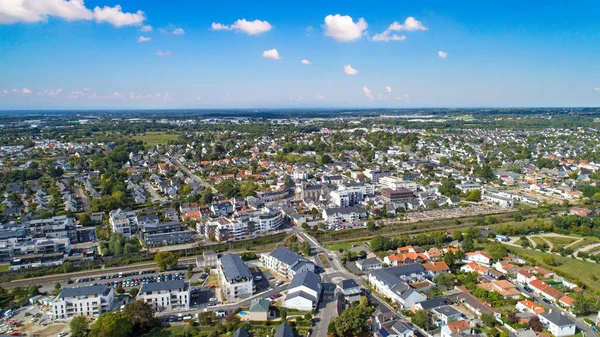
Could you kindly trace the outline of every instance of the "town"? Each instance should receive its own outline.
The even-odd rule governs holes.
[[[160,113],[42,113],[30,116],[8,114],[0,119],[0,334],[17,336],[52,336],[353,337],[441,337],[498,336],[535,337],[596,336],[600,318],[600,168],[598,119],[584,110],[543,109],[488,111],[425,109],[400,111],[317,112],[291,117],[287,113],[217,117],[190,113],[166,117]]]

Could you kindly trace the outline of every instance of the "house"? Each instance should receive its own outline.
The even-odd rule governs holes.
[[[221,289],[228,300],[232,301],[249,297],[253,295],[254,291],[253,277],[246,265],[238,255],[234,254],[226,254],[220,258],[217,266]]]
[[[510,282],[506,280],[497,280],[499,281],[494,281],[482,283],[477,285],[479,287],[487,291],[494,291],[500,294],[503,299],[509,298],[513,298],[515,299],[520,297],[521,295],[520,291],[516,287],[515,285]]]
[[[295,334],[293,329],[291,326],[284,322],[277,326],[275,333],[273,337],[295,337]]]
[[[337,284],[336,288],[344,297],[347,302],[351,302],[358,301],[362,295],[362,291],[360,287],[355,280],[351,279],[347,279],[342,281]]]
[[[63,288],[52,304],[52,309],[53,319],[68,319],[72,317],[80,315],[88,316],[96,316],[109,311],[113,310],[114,300],[114,288],[103,285],[94,286],[67,288]]]
[[[218,254],[213,250],[204,250],[202,256],[198,256],[196,259],[196,264],[198,268],[212,268],[217,267],[218,263]]]
[[[515,307],[519,312],[529,312],[533,313],[537,315],[542,313],[545,312],[545,311],[544,307],[532,301],[528,300],[518,301]]]
[[[233,332],[232,337],[249,337],[249,332],[245,328],[241,327],[235,331]]]
[[[570,307],[573,305],[574,301],[572,298],[566,295],[564,295],[559,299],[559,303],[564,306],[566,307]]]
[[[435,298],[433,299],[424,301],[419,303],[415,305],[415,310],[431,310],[436,308],[439,307],[447,305],[450,301],[446,298]]]
[[[469,252],[465,254],[465,259],[466,261],[475,262],[479,264],[482,264],[486,266],[490,266],[491,259],[492,259],[490,255],[486,253],[479,251],[475,251],[477,252]]]
[[[269,254],[263,253],[260,258],[261,261],[264,266],[275,271],[288,279],[292,279],[296,273],[299,273],[305,271],[309,271],[314,272],[314,265],[309,261],[300,255],[286,248],[277,248]]]
[[[570,210],[569,214],[573,215],[577,215],[581,217],[593,217],[595,214],[596,213],[592,210],[584,208],[578,207],[572,207]]]
[[[460,320],[462,316],[461,312],[449,305],[445,305],[432,309],[431,312],[435,320],[437,320],[439,326],[448,324],[452,322]]]
[[[121,209],[110,211],[109,216],[109,223],[112,229],[112,232],[116,232],[121,233],[126,237],[130,237],[135,235],[137,231],[138,225],[138,221],[137,214],[132,211],[125,211]]]
[[[249,307],[247,316],[249,321],[267,321],[269,314],[269,301],[264,299],[258,298],[254,298],[251,302]]]
[[[405,252],[407,253],[393,254],[385,257],[383,262],[391,266],[395,266],[403,264],[412,263],[419,263],[424,262],[430,260],[426,253],[419,252]]]
[[[355,263],[358,269],[359,269],[364,272],[367,272],[371,270],[382,268],[382,262],[376,258],[369,258],[365,259],[361,259],[356,261]]]
[[[411,324],[399,320],[390,325],[387,324],[379,329],[374,334],[375,337],[414,337],[414,329]]]
[[[307,270],[295,275],[289,285],[287,295],[284,301],[284,305],[286,308],[309,311],[317,307],[322,288],[321,282],[319,276],[313,272]]]
[[[516,281],[522,284],[528,284],[532,281],[536,279],[537,279],[536,276],[531,273],[530,273],[528,269],[523,268],[523,269],[518,270],[516,274],[517,276]]]
[[[343,222],[357,224],[360,218],[365,217],[366,213],[365,209],[361,207],[354,206],[352,207],[341,207],[327,208],[323,210],[323,218],[325,222],[330,224]]]
[[[460,320],[454,321],[442,326],[441,331],[441,337],[456,337],[455,333],[456,334],[461,335],[471,334],[471,328],[467,322],[463,319]]]
[[[484,313],[493,315],[497,318],[500,318],[501,315],[499,311],[492,307],[488,304],[484,303],[472,294],[471,294],[469,290],[463,286],[459,286],[455,288],[461,291],[460,293],[454,294],[450,297],[456,298],[456,300],[464,304],[467,308],[473,312],[478,316],[480,316]]]
[[[469,262],[461,267],[460,270],[466,272],[476,272],[480,275],[487,275],[489,268],[484,267],[480,265],[475,262]]]
[[[542,313],[538,315],[541,322],[547,330],[557,337],[561,337],[570,336],[574,335],[576,330],[576,325],[574,321],[562,312],[555,310],[550,310],[552,311]]]
[[[446,263],[442,261],[438,262],[431,262],[423,264],[423,268],[426,270],[428,275],[433,278],[436,275],[442,273],[449,273],[450,269]]]
[[[190,303],[190,288],[188,283],[183,280],[174,280],[155,283],[143,284],[136,298],[150,305],[157,312],[176,310],[185,310],[189,309]]]

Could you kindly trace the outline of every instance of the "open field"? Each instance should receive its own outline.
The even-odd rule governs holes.
[[[595,237],[584,237],[583,239],[576,243],[568,247],[569,249],[576,250],[595,243],[600,243],[600,239],[599,239]]]
[[[530,236],[529,239],[533,241],[535,243],[536,247],[540,247],[538,246],[543,245],[545,244],[548,245],[548,242],[542,238],[538,236]]]
[[[325,245],[325,248],[332,251],[339,251],[339,249],[344,249],[342,250],[347,251],[351,249],[353,245],[363,245],[365,241],[370,241],[368,240],[357,240],[359,241],[346,242],[329,244]]]
[[[9,265],[7,264],[0,264],[0,272],[8,272],[9,270]]]
[[[143,135],[135,136],[131,137],[134,139],[143,141],[146,147],[152,147],[159,144],[166,144],[170,141],[179,139],[180,134],[169,134],[161,132],[148,132]]]
[[[540,265],[544,267],[561,273],[568,279],[574,281],[577,279],[581,281],[587,285],[589,289],[593,290],[600,291],[600,282],[593,280],[592,275],[600,276],[600,265],[593,262],[584,261],[568,257],[564,257],[557,255],[553,255],[556,261],[560,262],[560,266],[552,267],[544,264],[541,257],[543,253],[537,250],[507,246],[507,247],[512,253],[525,258],[530,258],[536,261]]]

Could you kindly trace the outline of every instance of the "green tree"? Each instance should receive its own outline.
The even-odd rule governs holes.
[[[92,337],[128,337],[132,334],[133,328],[133,324],[130,317],[124,312],[108,312],[99,316],[97,320],[91,325],[89,336]]]
[[[555,258],[555,256],[549,253],[545,253],[541,255],[542,261],[542,262],[550,266],[557,266],[561,264]]]
[[[412,323],[424,329],[429,329],[431,326],[431,313],[427,310],[419,310],[414,313],[414,314],[412,318]]]
[[[481,321],[487,326],[491,328],[498,324],[498,323],[494,315],[486,313],[482,313],[481,316]]]
[[[304,256],[310,256],[310,249],[311,249],[310,245],[307,241],[303,241],[301,245],[301,251]]]
[[[83,226],[87,226],[92,225],[92,221],[90,215],[89,216],[86,212],[79,217],[79,224]]]
[[[375,308],[368,305],[368,302],[362,300],[358,302],[354,302],[345,309],[338,317],[334,319],[335,334],[339,337],[344,337],[359,336],[368,330],[367,320],[364,318],[369,316],[373,313]]]
[[[89,323],[87,317],[81,315],[75,317],[70,321],[69,325],[71,332],[71,336],[74,337],[83,337],[87,336],[89,329]]]
[[[466,198],[467,201],[473,202],[477,202],[481,200],[481,190],[477,189],[476,189],[467,193]]]
[[[216,313],[211,311],[207,312],[202,312],[200,313],[198,318],[199,320],[199,324],[202,326],[212,326],[215,324],[216,320]]]
[[[453,274],[449,273],[441,273],[436,275],[433,279],[437,286],[448,288],[453,287],[456,279],[456,278]]]
[[[154,255],[154,260],[157,264],[158,268],[162,271],[177,266],[178,261],[178,257],[172,252],[159,252]]]
[[[462,246],[462,250],[466,252],[470,252],[474,250],[474,240],[472,236],[468,233],[466,234],[468,235],[464,235],[463,238]]]
[[[501,259],[506,256],[508,252],[506,248],[503,244],[499,243],[493,243],[489,246],[488,251],[491,256],[493,260],[497,261]]]
[[[156,326],[158,322],[154,317],[154,311],[151,305],[140,300],[127,303],[123,311],[129,318],[135,330],[147,331],[151,329]]]

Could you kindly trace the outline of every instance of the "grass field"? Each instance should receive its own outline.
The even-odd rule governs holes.
[[[352,248],[352,245],[357,244],[355,245],[360,245],[364,244],[365,240],[361,240],[359,241],[330,244],[325,245],[325,248],[332,251],[339,251],[340,248],[346,251]],[[371,240],[366,240],[369,241]]]
[[[552,244],[553,248],[557,249],[563,247],[564,247],[578,240],[578,238],[559,237],[555,236],[544,236],[544,239]]]
[[[543,253],[537,250],[526,249],[512,246],[508,246],[508,249],[516,255],[526,258],[531,258],[537,261],[538,264],[547,268],[562,272],[566,278],[573,281],[578,279],[585,283],[592,290],[600,291],[600,282],[593,280],[591,275],[600,276],[600,265],[593,262],[584,261],[567,257],[562,257],[558,255],[553,255],[556,261],[562,264],[555,267],[548,266],[543,263],[541,257]]]
[[[325,256],[325,255],[321,253],[321,254],[318,255],[319,259],[321,262],[323,267],[326,268],[330,268],[330,265],[328,260]]]
[[[579,248],[583,247],[589,244],[596,243],[600,243],[600,239],[593,237],[584,237],[583,240],[580,241],[573,245],[569,246],[569,249],[575,250]]]
[[[0,264],[0,272],[8,272],[9,270],[9,264]]]
[[[185,324],[180,325],[162,328],[158,330],[153,331],[144,335],[144,336],[149,337],[176,337],[189,335],[193,336],[197,335],[202,332],[207,333],[211,333],[214,329],[213,325],[209,327],[205,326],[200,326],[190,327]],[[189,334],[185,334],[186,330],[189,331]]]
[[[534,242],[536,246],[539,246],[544,244],[548,245],[548,242],[541,238],[542,237],[536,236],[530,236],[529,239],[530,239]]]
[[[143,141],[146,147],[152,147],[159,144],[164,145],[170,141],[179,139],[180,134],[168,134],[161,132],[148,132],[143,135],[131,137],[136,140],[140,140]]]
[[[205,283],[205,286],[215,285],[216,287],[218,284],[218,275],[216,274],[210,274]]]

